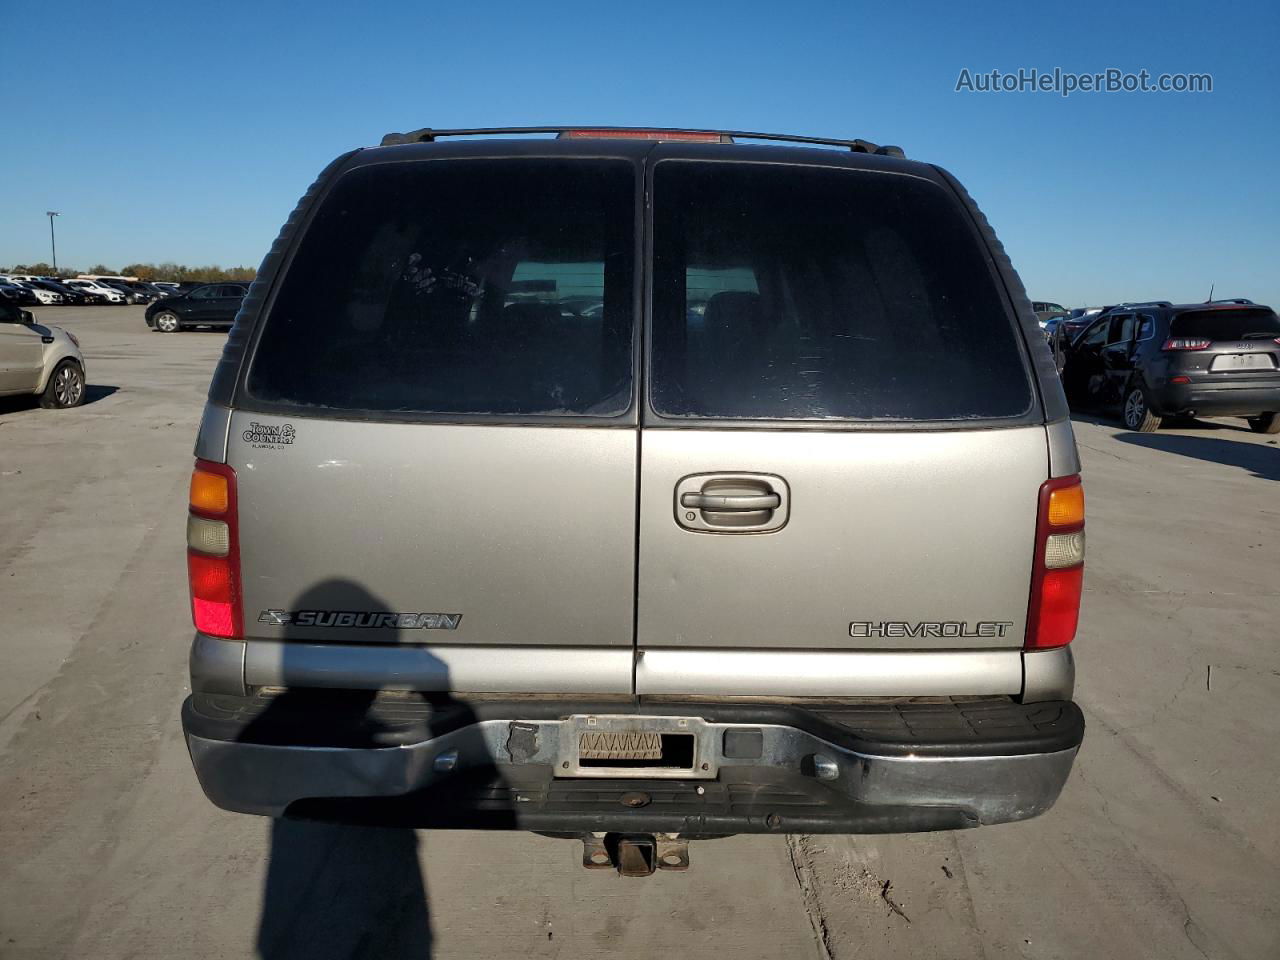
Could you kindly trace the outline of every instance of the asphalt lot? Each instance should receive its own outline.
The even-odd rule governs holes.
[[[691,871],[636,881],[579,867],[579,845],[525,834],[422,832],[284,824],[223,813],[205,801],[191,771],[178,723],[190,633],[183,558],[186,483],[204,391],[224,334],[152,335],[137,308],[37,308],[38,319],[76,332],[87,356],[90,403],[67,412],[0,400],[0,865],[0,957],[452,957],[663,956],[796,957],[1274,958],[1280,955],[1280,644],[1280,445],[1225,419],[1142,436],[1090,418],[1076,422],[1088,495],[1089,549],[1077,692],[1090,726],[1072,778],[1055,810],[1039,820],[960,833],[863,838],[743,837],[693,844]]]

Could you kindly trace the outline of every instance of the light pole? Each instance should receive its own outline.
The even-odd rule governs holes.
[[[50,221],[52,260],[53,271],[56,277],[57,273],[56,244],[54,230],[54,218],[61,214],[57,211],[50,211],[45,212]]]

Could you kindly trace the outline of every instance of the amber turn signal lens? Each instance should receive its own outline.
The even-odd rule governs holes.
[[[1050,492],[1047,519],[1049,525],[1053,527],[1072,526],[1083,524],[1085,515],[1083,485],[1076,484],[1055,489]]]
[[[192,510],[203,513],[216,514],[225,514],[229,506],[229,494],[228,481],[225,476],[196,468],[192,473],[190,487],[190,506]]]

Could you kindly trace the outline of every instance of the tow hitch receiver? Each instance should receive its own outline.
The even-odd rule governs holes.
[[[656,843],[653,835],[631,835],[618,838],[617,846],[617,866],[619,874],[625,877],[648,877],[654,872],[656,863]]]
[[[586,869],[616,869],[620,875],[627,877],[648,877],[657,869],[683,871],[689,868],[688,841],[673,836],[641,834],[605,834],[584,837],[582,863]]]

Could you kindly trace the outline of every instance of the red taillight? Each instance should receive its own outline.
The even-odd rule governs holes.
[[[188,550],[188,567],[193,619],[196,630],[215,636],[230,638],[239,634],[235,627],[236,619],[236,599],[235,578],[227,558],[205,556]]]
[[[1024,648],[1028,650],[1050,649],[1067,645],[1073,640],[1077,627],[1083,580],[1084,532],[1084,499],[1080,476],[1049,479],[1040,489],[1033,573]]]
[[[1077,629],[1083,582],[1083,564],[1074,568],[1062,570],[1045,571],[1040,586],[1041,593],[1035,635],[1028,637],[1027,649],[1048,649],[1068,645],[1073,639]]]
[[[1162,350],[1167,351],[1195,351],[1208,349],[1212,343],[1211,339],[1189,338],[1172,338],[1166,340],[1162,346]]]
[[[1176,376],[1169,379],[1171,384],[1187,384],[1191,382],[1190,376]]]
[[[197,459],[192,478],[188,526],[188,570],[193,622],[197,631],[222,638],[238,638],[244,635],[239,574],[236,474],[230,466]]]

